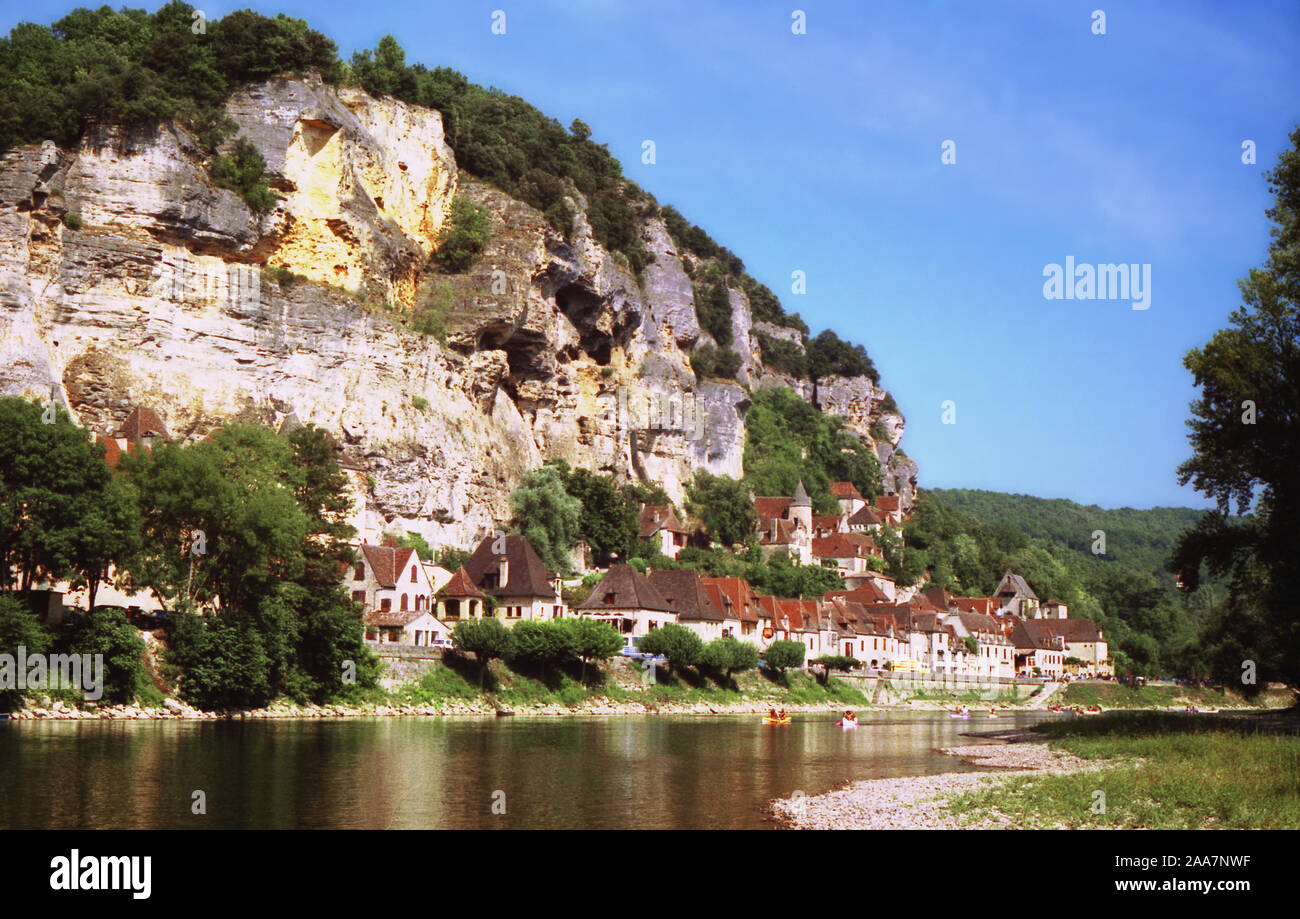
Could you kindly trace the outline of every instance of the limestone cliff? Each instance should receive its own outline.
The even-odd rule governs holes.
[[[156,407],[175,436],[194,438],[233,418],[279,424],[290,414],[333,433],[360,489],[368,536],[390,527],[421,531],[433,541],[465,544],[508,516],[508,494],[524,472],[556,456],[596,470],[662,483],[677,499],[696,468],[739,476],[749,392],[739,383],[695,379],[689,350],[703,338],[683,261],[659,218],[643,220],[642,237],[653,258],[640,280],[593,239],[578,195],[574,233],[566,241],[531,207],[458,173],[437,112],[309,80],[274,80],[237,93],[227,112],[264,158],[280,201],[269,213],[256,214],[234,193],[211,183],[196,139],[170,123],[142,131],[96,126],[74,150],[45,145],[20,148],[0,158],[0,392],[59,399],[81,423],[101,432],[114,428],[136,403]],[[864,378],[793,382],[763,367],[745,294],[733,292],[734,328],[746,385],[788,383],[869,439],[874,428],[888,488],[911,499],[916,466],[896,452],[903,420],[880,410],[885,393]],[[429,259],[457,193],[468,195],[491,214],[491,242],[467,274],[450,276],[429,270]],[[411,328],[411,315],[431,309],[445,317],[443,335],[423,335]]]

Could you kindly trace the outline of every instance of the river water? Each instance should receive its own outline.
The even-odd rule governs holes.
[[[768,801],[794,793],[819,794],[852,780],[971,770],[936,749],[975,742],[961,733],[1005,729],[1043,719],[1045,712],[1004,713],[998,718],[953,719],[943,712],[864,712],[858,731],[841,731],[830,713],[797,714],[790,726],[765,726],[758,715],[525,718],[401,718],[236,722],[0,722],[0,829],[21,828],[760,828],[773,826],[765,814]]]

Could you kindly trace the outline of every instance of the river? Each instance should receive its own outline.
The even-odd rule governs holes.
[[[858,731],[840,731],[832,714],[796,715],[791,726],[764,726],[758,716],[660,716],[531,718],[396,718],[230,722],[0,722],[0,828],[441,828],[578,828],[735,829],[772,827],[765,810],[770,800],[800,791],[813,796],[852,780],[971,770],[936,749],[973,742],[960,733],[1026,725],[1047,716],[1040,712],[1005,713],[997,719],[953,719],[943,712],[862,712]]]

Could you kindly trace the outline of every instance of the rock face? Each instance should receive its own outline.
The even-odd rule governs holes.
[[[661,220],[645,219],[640,232],[653,259],[640,280],[592,239],[580,199],[571,242],[556,233],[535,209],[458,173],[437,112],[311,80],[274,80],[236,93],[227,112],[264,158],[280,202],[267,214],[254,213],[236,193],[212,185],[195,138],[173,124],[129,132],[109,125],[90,130],[76,150],[47,144],[17,149],[0,159],[0,392],[62,401],[81,423],[101,433],[116,427],[136,403],[155,407],[175,437],[198,438],[231,419],[277,424],[290,414],[333,434],[354,480],[363,535],[373,539],[385,528],[416,530],[437,543],[466,545],[509,517],[508,495],[524,473],[551,458],[662,485],[678,500],[695,469],[740,476],[749,392],[737,383],[695,380],[688,352],[702,340],[689,278]],[[880,412],[883,393],[861,378],[823,383],[815,397],[865,438],[884,421],[890,436],[876,445],[890,488],[910,500],[916,467],[896,453],[903,419]],[[491,218],[491,241],[468,273],[451,277],[430,269],[430,257],[458,192],[486,208]],[[744,383],[762,385],[784,379],[762,367],[747,299],[733,291],[734,327]],[[417,331],[414,318],[437,316],[437,326]],[[809,383],[786,380],[811,399]]]

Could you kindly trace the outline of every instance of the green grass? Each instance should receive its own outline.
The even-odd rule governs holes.
[[[1086,707],[1096,705],[1109,709],[1155,709],[1169,707],[1182,708],[1189,704],[1201,707],[1235,707],[1244,706],[1263,707],[1278,702],[1264,692],[1252,699],[1221,688],[1211,689],[1174,685],[1165,685],[1134,687],[1118,683],[1070,683],[1053,699],[1068,705],[1080,705]]]
[[[530,707],[537,704],[576,707],[590,701],[607,700],[614,703],[645,702],[657,706],[672,704],[698,704],[725,705],[748,701],[759,701],[790,705],[836,703],[862,707],[870,704],[866,695],[845,681],[832,678],[826,686],[802,671],[786,673],[784,681],[753,671],[736,675],[736,686],[725,686],[692,671],[679,675],[659,671],[660,682],[650,686],[639,685],[639,673],[629,661],[617,660],[589,668],[589,682],[584,686],[571,673],[552,671],[542,676],[494,662],[483,691],[479,689],[474,666],[438,666],[417,680],[367,700],[378,704],[421,705],[482,697],[502,707]]]
[[[1300,736],[1262,731],[1250,716],[1219,717],[1161,713],[1139,713],[1049,723],[1037,726],[1055,748],[1086,759],[1112,759],[1115,764],[1095,773],[1015,778],[997,787],[964,793],[950,801],[952,812],[974,821],[1004,813],[1020,828],[1147,828],[1170,829],[1233,828],[1300,829]],[[1094,813],[1097,791],[1105,792],[1105,813]]]

